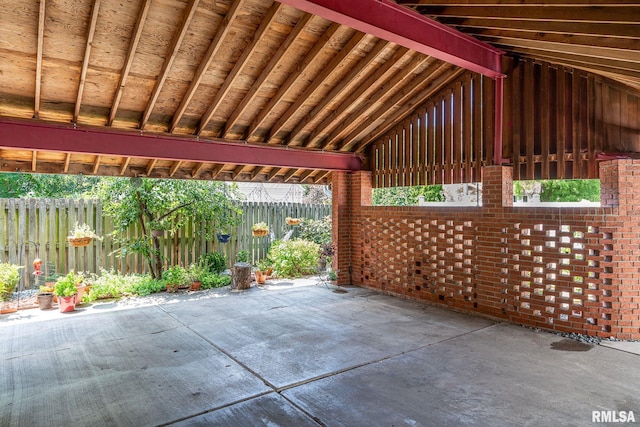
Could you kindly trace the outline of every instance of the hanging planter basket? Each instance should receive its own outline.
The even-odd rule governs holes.
[[[252,231],[254,237],[261,237],[266,236],[269,234],[269,230],[267,229],[256,229]]]
[[[94,238],[90,237],[84,237],[78,238],[68,237],[68,241],[71,246],[76,247],[81,247],[88,246]]]
[[[300,218],[295,218],[287,217],[286,220],[287,225],[296,226],[300,224],[301,220]]]
[[[227,243],[230,241],[231,235],[232,234],[218,233],[217,234],[217,240],[221,243]]]
[[[151,235],[154,237],[163,237],[164,233],[164,230],[151,230]]]

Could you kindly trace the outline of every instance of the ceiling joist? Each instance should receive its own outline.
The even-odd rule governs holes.
[[[81,70],[79,83],[73,118],[73,122],[77,123],[80,112],[87,74],[91,53],[100,7],[100,0],[95,0],[92,11],[85,49],[84,57]]]

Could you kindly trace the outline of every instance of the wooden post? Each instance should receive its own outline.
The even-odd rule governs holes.
[[[251,280],[251,264],[244,262],[239,262],[234,264],[232,271],[232,277],[231,290],[245,290],[250,288]]]

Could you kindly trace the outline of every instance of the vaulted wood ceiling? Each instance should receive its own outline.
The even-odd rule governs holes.
[[[15,118],[40,123],[48,122],[146,135],[152,134],[198,141],[212,139],[245,144],[320,151],[361,152],[425,100],[463,73],[462,68],[270,0],[12,0],[0,3],[0,118]],[[625,0],[609,5],[594,0],[568,3],[560,0],[452,0],[418,1],[397,0],[402,4],[490,43],[514,55],[529,56],[602,74],[631,86],[640,87],[639,5]],[[0,171],[20,170],[33,172],[319,183],[327,182],[332,170],[319,167],[290,168],[269,166],[256,161],[237,163],[173,160],[154,156],[151,148],[148,156],[79,154],[64,151],[0,149]]]

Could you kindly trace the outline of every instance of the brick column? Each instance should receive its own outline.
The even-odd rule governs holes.
[[[606,228],[601,230],[606,247],[611,248],[607,253],[608,260],[601,264],[602,294],[600,299],[603,319],[599,322],[603,327],[604,336],[610,334],[620,339],[640,339],[640,190],[640,160],[626,159],[602,162],[600,166],[601,194],[601,203],[606,213]],[[612,208],[610,212],[606,212],[606,208]]]

